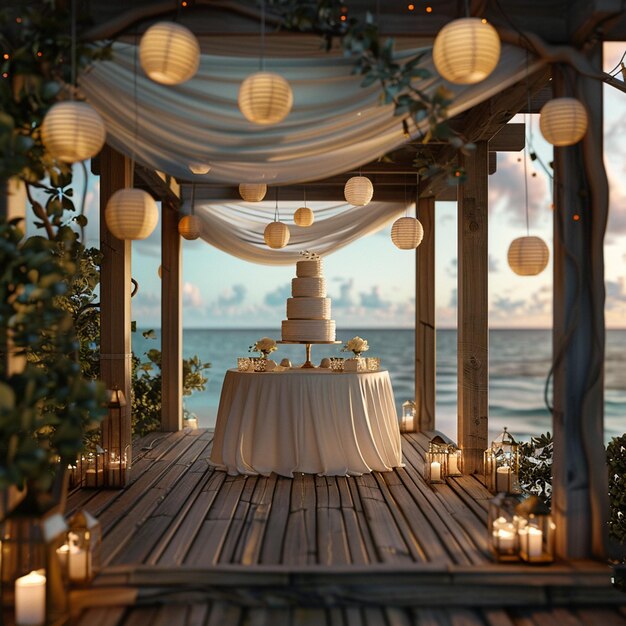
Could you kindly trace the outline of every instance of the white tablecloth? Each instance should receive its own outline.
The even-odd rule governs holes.
[[[373,471],[388,471],[401,465],[401,444],[393,392],[388,372],[348,373],[335,373],[325,369],[293,369],[282,372],[252,373],[229,370],[226,374],[219,406],[211,457],[212,463],[232,474],[277,474],[290,477],[296,472],[330,475],[357,475]]]

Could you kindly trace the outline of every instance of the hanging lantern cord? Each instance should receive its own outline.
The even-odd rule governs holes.
[[[260,70],[263,71],[265,67],[265,4],[265,0],[261,0],[261,22],[260,45],[261,51],[260,58]]]
[[[274,220],[275,222],[279,221],[279,217],[278,200],[278,188],[276,188],[275,207],[275,213]]]
[[[194,209],[195,207],[195,195],[196,183],[192,183],[191,198],[191,215],[193,216],[195,213]]]
[[[70,100],[74,100],[74,92],[76,88],[76,0],[72,0],[71,5],[71,79]]]
[[[469,0],[465,0],[465,7],[466,17],[470,17],[470,11]]]
[[[527,237],[529,234],[529,214],[528,191],[527,166],[527,158],[526,147],[524,147],[523,157],[524,161],[524,181],[525,203],[526,221]]]
[[[304,205],[306,208],[306,186],[304,186],[303,194],[304,196]]]
[[[419,173],[417,173],[416,178],[416,194],[415,207],[415,211],[416,219],[419,219],[419,184],[420,182],[419,177]]]

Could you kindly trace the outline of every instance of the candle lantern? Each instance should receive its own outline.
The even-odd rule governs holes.
[[[554,547],[555,525],[550,514],[550,509],[536,496],[531,496],[517,505],[515,511],[517,517],[520,558],[528,563],[542,564],[551,563],[554,559]]]
[[[67,525],[62,515],[54,510],[41,514],[31,498],[27,495],[17,508],[7,516],[2,526],[1,559],[1,569],[2,603],[3,607],[13,606],[15,611],[15,624],[37,625],[66,623],[68,615],[68,599],[67,572],[64,561],[60,558],[58,550],[64,545],[67,529]]]
[[[98,520],[86,511],[81,510],[70,519],[66,542],[60,549],[60,558],[67,561],[66,566],[70,585],[88,585],[100,569],[100,555],[102,539],[102,533],[101,526]]]
[[[519,541],[517,525],[518,518],[515,511],[520,499],[516,496],[504,493],[500,493],[490,501],[488,525],[492,553],[497,561],[519,561]]]
[[[402,405],[402,414],[399,422],[400,433],[410,432],[415,432],[416,430],[417,411],[416,402],[407,399]]]
[[[87,451],[79,457],[75,463],[68,466],[69,480],[69,488],[83,487],[92,488],[101,488],[105,486],[105,450],[97,444],[94,449]]]
[[[122,390],[116,388],[107,390],[108,414],[102,425],[102,432],[105,449],[104,462],[104,479],[106,487],[117,488],[122,488],[128,483],[130,464],[130,445],[127,430],[124,426],[124,409],[126,405],[126,399]]]
[[[505,427],[503,432],[492,442],[491,447],[484,452],[484,464],[485,484],[491,492],[520,493],[519,478],[519,445]]]
[[[453,444],[448,444],[448,461],[447,476],[461,476],[463,472],[462,469],[462,450],[452,443]]]
[[[428,483],[444,483],[445,479],[448,474],[448,458],[449,450],[448,443],[441,437],[437,435],[429,442],[429,448],[425,458],[425,478]]]

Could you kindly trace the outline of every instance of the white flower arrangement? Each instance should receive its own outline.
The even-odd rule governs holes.
[[[249,347],[249,352],[260,352],[264,357],[277,350],[277,346],[276,341],[268,337],[264,337],[256,341],[256,343]]]
[[[361,353],[369,350],[369,346],[367,340],[357,336],[347,342],[340,351],[347,352],[351,351],[357,356]]]

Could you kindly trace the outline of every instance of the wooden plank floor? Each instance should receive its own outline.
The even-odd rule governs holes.
[[[281,477],[229,476],[208,465],[213,432],[205,430],[186,431],[154,434],[137,443],[131,484],[122,491],[78,490],[69,495],[69,510],[85,508],[98,517],[104,529],[103,551],[105,570],[90,591],[77,593],[74,610],[81,625],[187,624],[210,625],[272,624],[365,626],[370,625],[524,626],[571,625],[626,625],[626,597],[610,589],[608,567],[598,563],[561,563],[539,569],[521,565],[494,565],[488,553],[486,524],[489,493],[477,479],[467,476],[449,479],[446,485],[428,485],[422,477],[427,437],[423,434],[403,435],[404,468],[356,477],[323,477],[300,474],[291,479]]]
[[[69,509],[85,508],[100,519],[104,530],[103,553],[105,566],[139,564],[198,567],[224,564],[301,566],[306,565],[342,565],[434,563],[460,565],[481,565],[490,561],[485,530],[489,492],[473,477],[459,477],[441,485],[428,485],[423,479],[423,455],[427,440],[424,434],[404,435],[403,446],[405,467],[389,473],[377,473],[354,477],[328,477],[299,474],[292,479],[282,477],[230,476],[209,466],[212,431],[188,430],[175,433],[155,435],[140,442],[132,472],[132,482],[124,491],[100,491],[80,490],[70,494]]]

